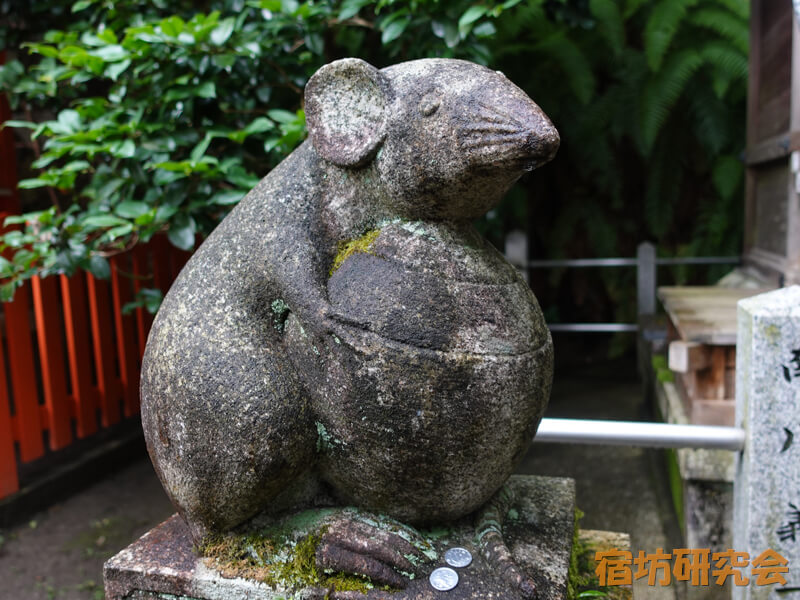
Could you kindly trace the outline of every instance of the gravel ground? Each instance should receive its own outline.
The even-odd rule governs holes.
[[[0,600],[102,600],[102,565],[104,561],[172,513],[172,508],[160,486],[146,456],[112,474],[104,474],[96,484],[37,515],[29,522],[0,532]],[[577,482],[578,505],[586,513],[582,525],[587,528],[623,531],[632,534],[633,550],[681,547],[680,539],[658,453],[635,448],[535,444],[520,467],[519,472],[574,477]],[[640,385],[634,380],[619,381],[619,369],[598,369],[580,376],[558,374],[547,416],[628,419],[647,418],[643,411]],[[674,600],[676,588],[649,588],[645,586],[634,589],[638,600]],[[631,373],[632,366],[621,371]]]

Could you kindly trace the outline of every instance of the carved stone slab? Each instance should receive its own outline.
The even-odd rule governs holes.
[[[210,568],[194,553],[190,533],[180,517],[174,515],[112,558],[104,566],[106,598],[110,600],[153,600],[167,598],[175,600],[271,600],[314,597],[311,590],[295,590],[273,589],[262,583],[238,578],[228,579]],[[513,476],[508,482],[517,500],[504,526],[504,537],[516,563],[530,575],[536,584],[540,600],[563,600],[566,596],[567,575],[574,533],[575,487],[572,479],[531,476]],[[430,585],[427,576],[414,579],[406,590],[393,593],[373,591],[366,595],[350,592],[348,598],[377,598],[433,600],[464,600],[469,599],[518,600],[519,593],[504,586],[479,554],[473,528],[467,524],[452,529],[452,535],[434,541],[440,557],[427,570],[446,565],[442,557],[448,547],[459,546],[469,549],[474,561],[467,567],[458,569],[459,583],[453,590],[445,592],[436,591]]]

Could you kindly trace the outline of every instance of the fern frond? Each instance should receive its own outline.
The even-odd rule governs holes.
[[[644,32],[644,42],[645,52],[651,70],[658,71],[666,53],[674,37],[687,13],[687,9],[696,4],[698,0],[660,0],[649,15]]]
[[[732,13],[744,21],[748,21],[750,16],[750,4],[749,0],[714,0],[714,4],[723,6]]]
[[[646,86],[642,97],[641,114],[641,131],[645,152],[649,153],[652,148],[658,134],[668,117],[671,110],[684,90],[689,80],[703,64],[703,60],[699,54],[691,51],[683,51],[671,56],[663,67]]]
[[[696,138],[707,151],[710,156],[718,155],[730,142],[731,129],[729,125],[729,109],[714,93],[710,88],[704,85],[694,85],[691,94],[687,94],[690,115],[694,133]]]
[[[598,30],[611,48],[614,55],[617,56],[621,53],[625,43],[625,36],[624,25],[617,2],[613,0],[591,0],[590,7],[591,12],[599,24]]]
[[[748,74],[748,60],[746,54],[743,54],[730,46],[722,42],[709,42],[702,47],[699,52],[704,62],[723,72],[730,74],[732,78],[746,81]]]
[[[557,62],[563,75],[572,91],[582,104],[587,104],[593,96],[595,88],[595,79],[591,64],[583,52],[573,41],[566,37],[562,30],[542,40],[534,47],[536,52],[541,52],[548,58]]]
[[[704,8],[691,13],[689,22],[693,25],[715,33],[728,42],[743,55],[747,56],[749,49],[749,28],[748,21],[722,9]]]

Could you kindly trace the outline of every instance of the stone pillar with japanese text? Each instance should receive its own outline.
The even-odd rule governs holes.
[[[738,600],[785,599],[800,595],[800,286],[793,286],[741,300],[738,305],[736,396],[736,424],[746,430],[745,446],[739,458],[734,486],[734,547],[742,563],[750,562],[741,572],[749,579],[733,587],[733,599]]]

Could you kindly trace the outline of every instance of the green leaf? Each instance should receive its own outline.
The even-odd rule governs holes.
[[[284,110],[280,109],[273,109],[266,112],[269,118],[279,123],[290,123],[295,122],[297,118],[296,114],[289,111]]]
[[[473,5],[462,14],[458,22],[458,27],[460,35],[462,39],[466,38],[472,28],[472,24],[474,23],[482,17],[488,12],[488,7],[481,5]]]
[[[489,21],[487,21],[480,24],[474,28],[472,32],[475,36],[480,38],[487,37],[491,37],[495,35],[497,30],[494,24]]]
[[[275,127],[272,121],[264,117],[258,117],[245,127],[244,131],[249,135],[255,133],[261,133],[272,130]],[[293,118],[296,118],[296,115],[293,115]]]
[[[175,15],[163,20],[159,23],[162,32],[168,36],[175,38],[182,32],[185,26],[185,22],[178,16]]]
[[[72,109],[65,109],[60,112],[57,118],[57,122],[70,133],[75,133],[80,127],[80,116],[78,112]]]
[[[293,15],[297,12],[299,7],[299,3],[295,0],[281,0],[281,11],[285,14]]]
[[[52,182],[40,179],[26,179],[18,181],[18,189],[33,189],[45,187],[52,186]]]
[[[119,203],[115,208],[115,213],[121,217],[129,219],[135,219],[141,215],[149,212],[150,207],[147,203],[139,201],[128,201],[130,200]]]
[[[157,208],[155,217],[155,221],[162,223],[167,221],[178,212],[178,207],[171,205],[166,205],[162,205]]]
[[[131,63],[131,59],[126,59],[119,62],[111,63],[107,66],[104,73],[108,77],[113,81],[116,81],[121,73],[122,73],[129,67]]]
[[[67,172],[77,172],[85,170],[91,167],[90,163],[84,160],[79,160],[77,161],[72,161],[66,164],[62,169],[62,171]]]
[[[21,282],[14,280],[0,285],[0,301],[5,302],[9,302],[13,300],[13,297],[16,290],[21,284]]]
[[[2,127],[14,127],[35,129],[39,125],[36,123],[27,121],[15,120],[7,120],[2,123]]]
[[[129,234],[133,231],[133,225],[127,222],[126,224],[111,228],[105,233],[105,237],[110,241],[112,241],[120,237],[125,236]]]
[[[345,0],[342,4],[342,6],[338,15],[338,20],[343,21],[349,19],[357,15],[361,8],[368,4],[370,0]]]
[[[722,156],[717,159],[712,171],[712,179],[715,188],[722,198],[728,200],[732,198],[741,188],[744,169],[742,162],[737,158],[733,156]]]
[[[129,58],[129,53],[121,46],[117,44],[112,44],[94,50],[89,53],[91,56],[95,56],[102,59],[107,62],[114,62],[123,60]]]
[[[109,147],[109,151],[113,156],[121,158],[130,158],[134,156],[136,152],[136,145],[132,140],[128,139],[124,140],[113,141]]]
[[[96,255],[92,255],[89,260],[89,270],[93,276],[99,279],[109,279],[111,275],[111,271],[109,261],[104,257]]]
[[[224,44],[231,36],[234,30],[235,20],[233,17],[229,17],[220,22],[213,30],[210,35],[210,39],[213,44],[219,46]]]
[[[313,53],[317,55],[322,55],[324,50],[324,42],[323,38],[320,34],[316,33],[310,33],[304,37],[304,41],[308,49]]]
[[[211,198],[211,202],[218,205],[229,205],[237,203],[245,196],[246,192],[242,190],[226,190],[218,192]]]
[[[74,13],[81,11],[91,6],[92,2],[91,0],[78,0],[73,4],[71,8],[71,12]]]
[[[193,149],[190,154],[190,160],[196,162],[200,160],[205,153],[213,138],[214,137],[212,133],[207,133],[204,137]]]
[[[111,215],[96,215],[90,216],[82,220],[81,224],[86,227],[96,228],[113,227],[128,224],[127,220]]]
[[[445,43],[448,48],[453,48],[458,45],[460,38],[457,25],[451,21],[446,21],[442,22],[438,21],[432,21],[431,26],[433,33],[438,37],[444,39]]]
[[[216,98],[216,87],[214,81],[206,81],[195,88],[195,94],[200,97],[205,98]]]
[[[402,18],[392,19],[382,30],[381,42],[385,45],[393,41],[401,36],[411,21],[410,17],[404,17]]]
[[[150,314],[155,314],[158,310],[163,300],[163,293],[158,289],[144,288],[146,289],[141,289],[139,293],[144,297],[144,301],[145,307]]]
[[[15,269],[14,264],[10,261],[4,257],[0,256],[0,278],[5,278],[10,277],[14,273]]]
[[[194,219],[188,215],[184,213],[178,215],[173,219],[168,232],[168,238],[172,244],[178,248],[186,251],[190,250],[194,247],[196,227]]]

